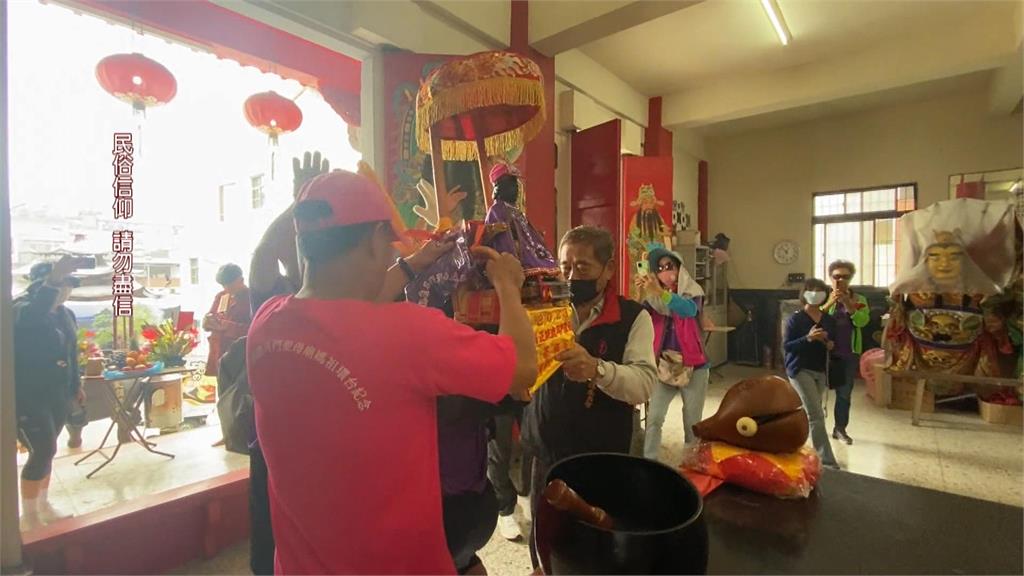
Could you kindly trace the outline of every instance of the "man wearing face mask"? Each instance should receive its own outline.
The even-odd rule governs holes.
[[[639,304],[618,295],[610,284],[615,268],[613,238],[606,230],[589,226],[581,226],[568,231],[559,244],[559,260],[562,271],[571,289],[577,345],[557,356],[562,366],[536,393],[524,412],[522,431],[522,443],[534,456],[531,504],[534,513],[549,467],[563,458],[584,453],[603,452],[629,453],[633,430],[633,407],[647,401],[657,381],[654,353],[654,331],[650,314]],[[531,536],[530,545],[534,567],[538,566],[535,542]]]
[[[800,298],[804,306],[787,321],[784,336],[785,365],[789,381],[800,397],[808,417],[812,442],[824,466],[838,468],[825,425],[825,417],[821,399],[826,389],[829,357],[834,347],[833,337],[837,332],[835,319],[820,309],[826,298],[829,288],[822,280],[812,278],[805,282]]]
[[[29,458],[21,473],[21,526],[24,531],[70,515],[53,507],[47,499],[53,460],[57,450],[57,439],[68,419],[72,398],[84,403],[84,395],[78,369],[77,324],[73,313],[63,305],[79,282],[70,275],[74,268],[74,259],[66,256],[56,263],[47,262],[33,265],[29,277],[32,282],[26,292],[13,301],[14,327],[16,406],[19,437],[29,451]]]

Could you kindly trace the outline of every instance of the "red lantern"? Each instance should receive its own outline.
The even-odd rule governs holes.
[[[95,70],[96,78],[105,91],[118,98],[131,104],[136,113],[144,113],[146,108],[167,103],[176,95],[176,80],[171,72],[161,64],[138,53],[116,54],[103,58],[97,65]]]
[[[302,113],[298,106],[291,100],[281,96],[272,91],[251,95],[244,103],[244,110],[247,121],[254,127],[268,135],[273,144],[277,145],[278,135],[295,131],[302,124]]]

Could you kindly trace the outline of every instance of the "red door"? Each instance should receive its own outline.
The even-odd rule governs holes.
[[[621,120],[614,120],[573,134],[571,144],[572,177],[570,203],[572,226],[590,225],[608,229],[617,243],[620,237],[621,205]]]

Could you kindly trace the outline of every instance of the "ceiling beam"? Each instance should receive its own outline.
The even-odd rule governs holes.
[[[464,2],[445,0],[410,0],[427,14],[446,23],[460,32],[493,49],[506,48],[510,43],[509,34],[510,2]]]
[[[997,115],[1007,115],[1015,113],[1024,97],[1024,58],[1022,52],[1024,45],[1020,45],[1011,59],[994,73],[990,90],[990,113]]]
[[[648,98],[634,89],[580,50],[572,50],[555,56],[556,77],[561,82],[571,88],[586,95],[615,114],[643,126],[647,126]]]
[[[533,47],[545,55],[552,56],[580,47],[597,40],[700,3],[704,0],[678,0],[650,1],[638,0],[581,22],[542,38],[530,41]]]
[[[353,35],[351,12],[348,6],[340,6],[306,0],[287,2],[280,0],[249,0],[242,2],[235,0],[209,0],[214,4],[316,43],[361,61],[373,52],[374,46]]]

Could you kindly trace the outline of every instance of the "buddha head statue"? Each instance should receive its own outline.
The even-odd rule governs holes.
[[[959,283],[963,273],[964,261],[967,256],[964,246],[959,240],[955,232],[947,231],[935,231],[935,242],[927,247],[925,253],[925,261],[929,275],[934,282],[940,286],[947,285],[953,285]]]
[[[896,278],[890,288],[893,294],[930,293],[956,294],[965,293],[989,296],[1000,293],[1002,288],[1010,282],[1015,265],[1014,248],[1013,244],[1015,220],[1013,208],[1008,202],[988,201],[966,198],[943,201],[901,216],[896,229]]]

